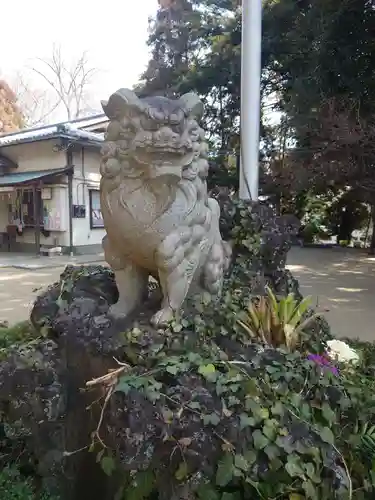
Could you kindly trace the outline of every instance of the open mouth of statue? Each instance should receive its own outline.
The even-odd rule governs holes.
[[[172,165],[185,165],[191,162],[195,153],[188,151],[186,147],[181,148],[165,147],[144,147],[142,148],[136,148],[133,153],[133,157],[140,163],[148,164],[150,163],[163,165],[167,164]]]

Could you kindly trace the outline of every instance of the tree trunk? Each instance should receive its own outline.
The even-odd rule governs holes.
[[[375,204],[373,204],[371,210],[372,228],[372,233],[371,242],[369,250],[369,252],[372,256],[373,255],[375,254]]]

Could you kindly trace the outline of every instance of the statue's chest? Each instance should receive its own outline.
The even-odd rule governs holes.
[[[108,215],[119,224],[119,230],[133,231],[133,237],[135,234],[144,235],[149,232],[153,232],[158,225],[158,221],[162,218],[171,202],[168,190],[164,193],[155,193],[143,186],[133,190],[128,187],[112,193],[109,202],[111,215]]]

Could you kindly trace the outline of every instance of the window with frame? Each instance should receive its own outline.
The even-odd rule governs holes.
[[[104,223],[102,215],[101,207],[100,202],[100,190],[89,190],[90,212],[90,225],[91,229],[100,228],[104,228]]]
[[[19,220],[22,225],[26,227],[36,227],[36,219],[34,199],[34,192],[36,197],[36,208],[39,215],[39,225],[44,226],[43,209],[43,202],[40,189],[36,190],[35,192],[31,189],[25,188],[17,189],[14,210],[11,206],[11,218]]]

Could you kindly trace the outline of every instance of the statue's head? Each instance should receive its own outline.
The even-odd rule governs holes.
[[[102,103],[103,110],[111,121],[107,131],[107,140],[121,144],[121,150],[126,153],[127,158],[134,163],[141,169],[147,170],[149,178],[155,178],[166,175],[180,179],[183,167],[189,165],[200,150],[200,143],[203,138],[203,133],[198,124],[203,112],[203,105],[196,94],[192,93],[185,94],[181,98],[174,100],[159,96],[140,98],[132,91],[127,89],[121,89],[110,96],[109,100]]]

